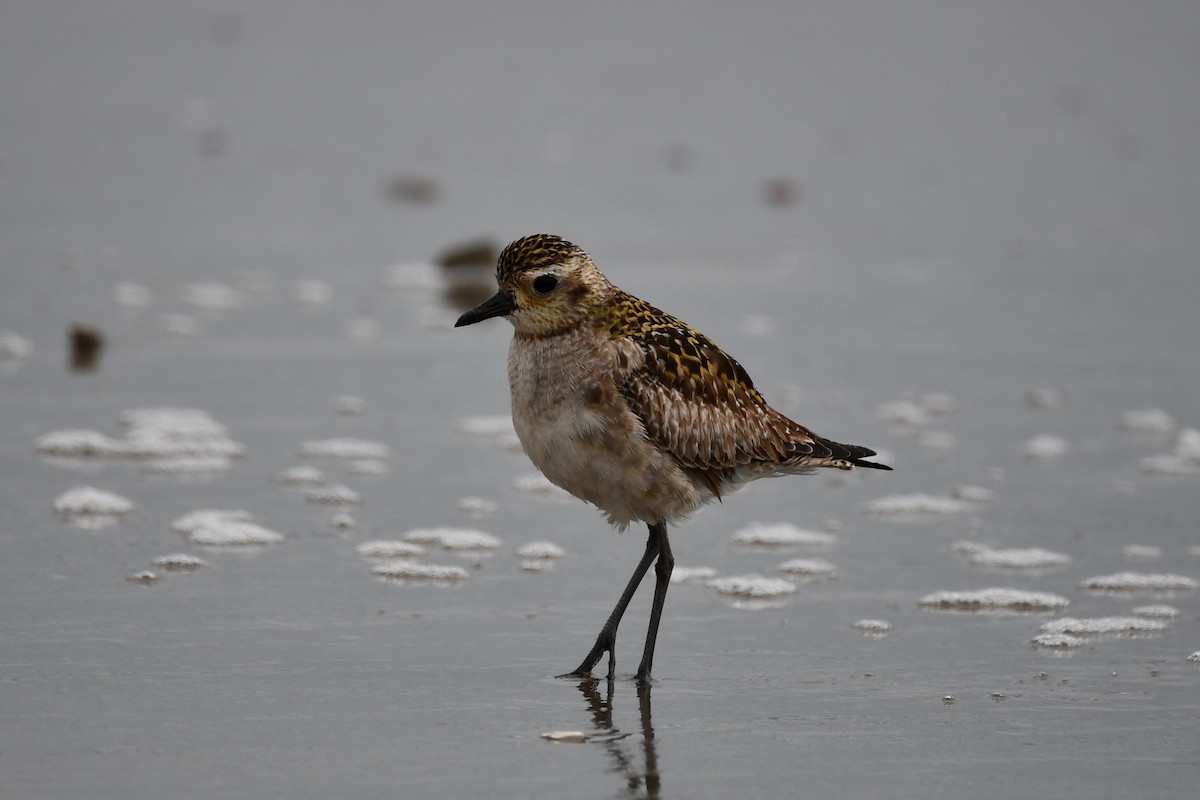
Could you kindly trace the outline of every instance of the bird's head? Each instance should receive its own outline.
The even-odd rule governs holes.
[[[535,336],[549,335],[579,326],[587,320],[596,303],[603,300],[611,290],[611,285],[595,266],[588,254],[577,246],[557,236],[546,234],[536,234],[516,240],[505,247],[498,259],[496,273],[499,290],[496,295],[461,316],[456,323],[456,327],[473,324],[492,317],[505,316],[519,333]]]

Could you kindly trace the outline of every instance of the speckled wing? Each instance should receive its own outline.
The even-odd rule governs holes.
[[[655,444],[671,453],[684,468],[708,472],[726,472],[749,465],[760,465],[768,472],[774,466],[785,472],[812,466],[851,466],[855,459],[875,454],[871,450],[827,442],[768,406],[742,366],[703,335],[673,317],[624,292],[613,305],[610,334],[624,356],[620,359],[625,370],[616,378],[621,392]]]

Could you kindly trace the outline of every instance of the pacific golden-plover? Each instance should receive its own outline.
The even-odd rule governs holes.
[[[527,455],[550,481],[605,512],[609,522],[623,531],[634,520],[648,524],[649,536],[642,559],[587,656],[570,675],[586,676],[607,651],[609,680],[614,677],[616,632],[623,613],[652,562],[657,559],[655,591],[646,642],[636,677],[640,684],[649,682],[659,624],[674,562],[666,525],[760,477],[808,473],[819,467],[891,469],[866,459],[876,451],[821,438],[768,405],[740,364],[692,327],[612,285],[582,249],[558,236],[539,234],[517,239],[501,251],[496,268],[499,292],[458,319],[456,328],[503,315],[515,328],[508,359],[513,425]]]

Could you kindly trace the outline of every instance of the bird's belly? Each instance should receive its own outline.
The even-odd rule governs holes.
[[[670,456],[657,448],[648,440],[638,419],[621,403],[594,409],[585,404],[564,404],[544,409],[535,419],[514,412],[514,426],[527,455],[551,482],[606,512],[610,522],[623,528],[636,519],[650,523],[672,521],[693,510],[703,502],[701,495]]]

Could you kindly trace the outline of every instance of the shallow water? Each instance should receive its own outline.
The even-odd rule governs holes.
[[[935,25],[882,9],[869,23],[825,9],[697,18],[692,37],[673,36],[680,16],[654,10],[634,32],[616,17],[534,9],[486,19],[441,12],[269,3],[237,13],[222,5],[125,2],[91,18],[56,15],[50,3],[2,12],[0,98],[4,116],[0,326],[33,346],[0,364],[0,770],[6,795],[34,797],[964,797],[1191,797],[1200,775],[1195,743],[1200,732],[1200,591],[1084,590],[1084,581],[1129,572],[1200,579],[1198,474],[1146,469],[1144,459],[1174,453],[1181,430],[1200,427],[1197,76],[1187,31],[1200,21],[1192,4],[1015,19],[941,9]],[[695,324],[741,360],[769,400],[825,435],[886,450],[896,472],[762,481],[671,530],[678,566],[712,570],[671,586],[650,691],[632,684],[649,604],[646,590],[634,600],[620,633],[616,685],[554,679],[583,655],[641,552],[644,530],[615,535],[594,510],[540,486],[506,426],[505,323],[453,330],[463,284],[427,264],[443,249],[492,230],[502,240],[545,228],[588,247],[613,281]],[[81,428],[124,442],[123,411],[198,408],[169,435],[187,438],[211,420],[245,451],[228,458],[158,461],[144,451],[76,458],[37,452],[39,436]],[[472,529],[499,538],[499,548],[440,537],[411,562],[457,569],[381,578],[357,547],[431,529]],[[1061,617],[1099,621],[1169,604],[1163,630],[1087,635],[1078,647],[1034,646],[1045,625]],[[284,541],[206,546],[171,528],[186,513],[237,509]],[[922,608],[923,596],[991,588],[1054,594],[1070,601],[1063,612]],[[83,485],[129,498],[134,510],[102,520],[56,514],[54,500]],[[66,332],[73,322],[96,326],[107,340],[94,372],[69,371]],[[969,556],[1032,548],[1070,557],[1019,569]],[[751,575],[788,582],[794,592],[722,594],[720,579]],[[734,542],[745,529],[820,532],[789,545]],[[779,572],[797,558],[837,565],[834,577]],[[547,63],[514,47],[536,17]],[[408,174],[433,179],[419,194],[384,191]],[[297,465],[320,468],[320,486],[279,478]],[[1066,452],[1026,454],[1035,437],[1061,438]],[[184,571],[155,562],[179,552],[208,562]],[[1028,49],[1015,61],[998,31]]]

